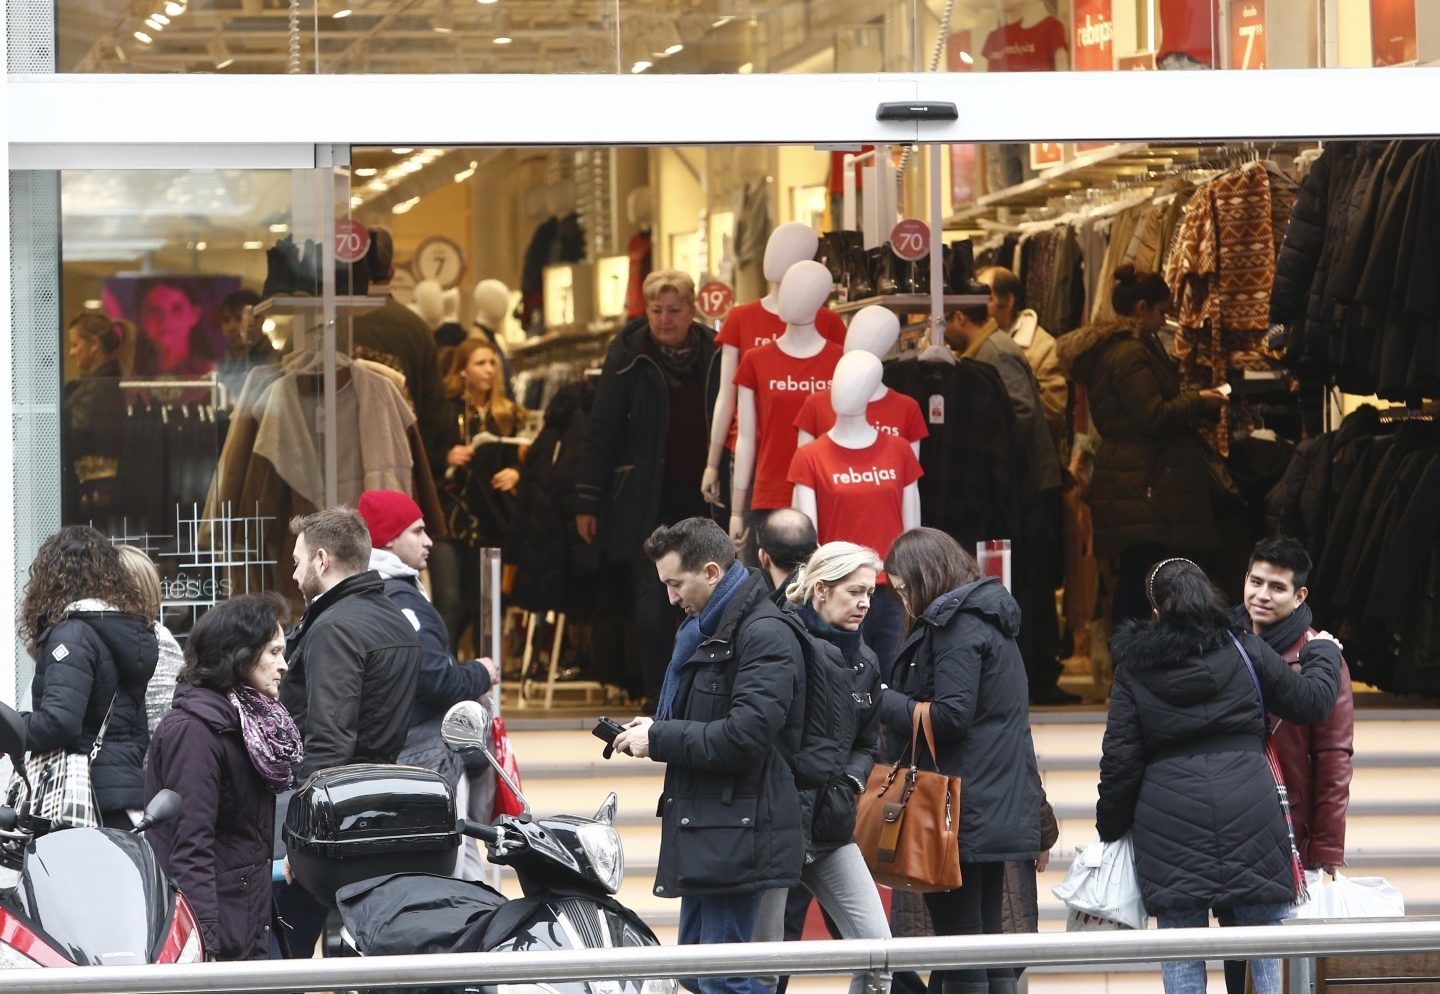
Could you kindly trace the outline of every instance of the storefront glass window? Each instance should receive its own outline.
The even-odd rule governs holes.
[[[370,0],[248,0],[225,4],[210,0],[154,0],[111,9],[91,0],[58,0],[58,70],[62,72],[298,73],[707,74],[939,71],[962,72],[1165,69],[1233,69],[1381,66],[1423,63],[1440,55],[1440,25],[1418,0],[984,0],[865,0],[858,5],[822,0],[761,3],[744,0],[693,0],[679,5],[651,0],[588,3],[446,0],[396,5]]]
[[[325,261],[335,187],[341,212],[347,212],[348,177],[323,170],[195,170],[191,171],[68,171],[61,174],[60,457],[62,524],[91,524],[115,540],[139,547],[156,563],[161,578],[163,618],[181,635],[204,607],[233,594],[271,589],[291,594],[288,525],[290,514],[326,502],[324,324],[327,307]],[[282,432],[263,423],[278,394],[266,390],[279,378],[293,386],[294,403],[311,413]],[[339,266],[335,279],[346,280],[353,267]]]

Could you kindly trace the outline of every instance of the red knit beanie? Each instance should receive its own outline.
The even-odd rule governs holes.
[[[403,493],[391,490],[371,490],[362,494],[358,503],[358,512],[368,527],[373,547],[380,550],[423,516],[420,508],[412,498]]]

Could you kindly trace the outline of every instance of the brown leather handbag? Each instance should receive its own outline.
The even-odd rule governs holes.
[[[854,838],[876,882],[897,889],[918,892],[936,892],[956,889],[962,882],[959,853],[961,778],[918,768],[918,747],[922,730],[933,763],[936,753],[929,702],[918,702],[914,705],[909,768],[904,768],[904,755],[889,767],[877,764],[872,770],[864,792],[858,799]]]

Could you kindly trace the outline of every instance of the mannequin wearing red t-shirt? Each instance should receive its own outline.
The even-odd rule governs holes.
[[[786,272],[777,293],[778,314],[788,325],[779,339],[746,353],[742,358],[734,379],[737,389],[738,426],[732,480],[730,533],[738,548],[746,541],[746,509],[758,512],[791,505],[791,489],[786,475],[797,444],[793,423],[807,395],[828,388],[843,350],[819,334],[814,321],[833,287],[827,267],[810,259],[793,264]]]
[[[878,430],[867,417],[871,398],[882,381],[883,365],[878,357],[865,350],[847,352],[836,367],[831,393],[836,423],[822,436],[796,451],[788,477],[794,485],[794,506],[812,519],[821,542],[843,540],[872,547],[883,558],[899,534],[922,523],[917,480],[924,474],[917,457],[903,438]],[[901,605],[881,574],[862,633],[886,673],[898,646]]]
[[[1002,6],[1000,24],[987,35],[982,47],[988,71],[1046,71],[1065,70],[1069,68],[1068,33],[1063,23],[1049,12],[1048,8],[1037,0],[1005,0]]]
[[[735,374],[741,359],[748,350],[782,334],[786,325],[779,316],[778,291],[786,272],[797,262],[814,259],[818,249],[818,236],[809,226],[798,222],[787,222],[776,227],[768,238],[762,266],[768,285],[768,293],[759,300],[735,307],[722,324],[715,343],[721,347],[720,389],[713,410],[707,464],[702,480],[702,495],[711,504],[722,504],[724,497],[720,490],[720,466],[727,449],[734,446],[736,399]],[[821,335],[838,345],[843,345],[846,333],[843,319],[823,306],[813,321]]]
[[[915,399],[891,389],[881,382],[869,400],[866,412],[868,422],[879,430],[898,436],[909,442],[918,460],[921,440],[928,436],[923,413]],[[853,315],[843,347],[846,353],[859,350],[867,352],[882,360],[895,347],[900,331],[898,316],[888,308],[871,304]],[[820,392],[807,399],[796,421],[798,447],[802,447],[834,425],[836,418],[829,392]]]

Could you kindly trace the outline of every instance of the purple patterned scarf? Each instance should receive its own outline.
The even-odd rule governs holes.
[[[239,714],[243,739],[252,764],[273,793],[277,794],[291,788],[294,778],[294,768],[303,757],[302,739],[285,706],[249,686],[243,685],[231,689],[228,696]]]

